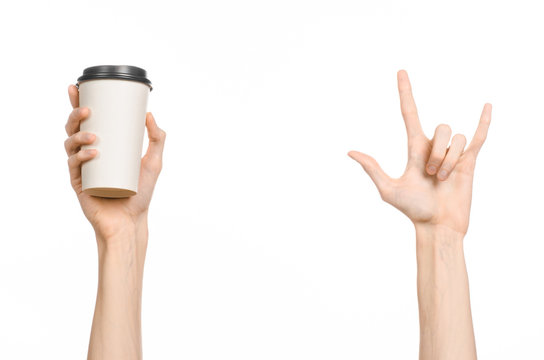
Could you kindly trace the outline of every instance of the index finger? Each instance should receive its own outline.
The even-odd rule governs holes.
[[[397,74],[399,95],[400,97],[401,112],[404,119],[407,132],[409,139],[419,135],[423,134],[417,111],[417,108],[412,93],[411,85],[406,70],[400,70]]]
[[[469,152],[470,151],[474,152],[474,155],[477,155],[480,150],[486,139],[491,119],[491,114],[492,106],[490,103],[486,103],[482,112],[480,120],[474,136],[470,143],[465,152]]]
[[[79,107],[79,93],[78,89],[75,85],[71,84],[68,89],[69,97],[72,107],[75,108]]]

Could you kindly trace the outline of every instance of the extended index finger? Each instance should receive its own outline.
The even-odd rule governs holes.
[[[79,107],[79,93],[78,88],[74,85],[73,84],[69,86],[68,91],[71,104],[73,108],[75,108]]]
[[[397,74],[399,95],[400,97],[401,112],[404,119],[408,137],[409,139],[419,135],[423,134],[417,111],[417,108],[413,96],[410,82],[406,70],[400,70]]]

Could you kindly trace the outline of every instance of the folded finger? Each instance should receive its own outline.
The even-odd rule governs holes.
[[[78,151],[80,146],[93,143],[96,138],[95,134],[87,132],[78,132],[67,138],[65,142],[65,149],[68,156],[70,156],[74,154]]]
[[[90,160],[96,156],[98,152],[96,149],[84,149],[86,150],[81,150],[76,153],[72,155],[68,158],[68,164],[69,168],[70,176],[72,180],[76,179],[81,176],[81,164],[86,161]]]
[[[431,152],[426,168],[428,174],[433,175],[437,172],[443,160],[447,150],[451,135],[451,128],[446,124],[439,124],[435,130],[434,136],[432,140],[432,148]]]
[[[461,155],[466,144],[466,139],[464,135],[460,134],[455,134],[452,139],[451,144],[443,161],[437,176],[438,180],[446,180],[455,167]]]
[[[65,127],[66,133],[70,136],[79,131],[80,127],[80,122],[89,116],[90,110],[84,106],[80,108],[75,108],[70,114],[67,122]]]

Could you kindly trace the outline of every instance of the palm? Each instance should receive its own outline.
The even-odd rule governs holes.
[[[350,152],[350,156],[359,162],[375,183],[383,200],[394,206],[405,214],[415,223],[442,224],[464,234],[468,229],[472,192],[473,176],[477,153],[485,140],[490,117],[490,106],[485,107],[476,133],[469,147],[463,151],[466,140],[462,135],[454,136],[450,147],[446,148],[451,132],[446,125],[439,125],[433,139],[429,139],[422,133],[407,74],[401,70],[398,75],[402,111],[408,135],[408,160],[404,174],[399,178],[391,179],[371,156],[357,152]],[[428,170],[430,163],[438,169],[440,165],[449,171],[447,177],[440,179]]]
[[[462,233],[467,232],[472,189],[473,169],[467,157],[461,156],[455,168],[445,181],[438,180],[436,176],[429,175],[425,171],[426,161],[421,160],[429,158],[432,146],[431,140],[423,138],[414,151],[415,157],[409,160],[404,174],[399,178],[394,180],[395,185],[391,197],[385,200],[404,213],[414,222],[443,223]]]
[[[133,225],[136,221],[147,209],[150,202],[153,189],[158,173],[152,169],[153,164],[150,164],[149,156],[147,155],[142,158],[139,181],[139,191],[134,197],[114,199],[91,196],[82,191],[81,177],[73,178],[73,186],[79,199],[82,210],[97,232],[106,237],[112,236],[126,225]]]

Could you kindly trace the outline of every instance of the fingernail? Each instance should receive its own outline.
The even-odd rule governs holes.
[[[88,155],[92,155],[96,153],[96,149],[87,149],[85,150]]]
[[[445,170],[441,170],[439,173],[439,177],[443,179],[445,179],[447,175],[447,172]]]
[[[94,138],[94,134],[85,134],[84,136],[84,140],[87,141],[89,141],[93,139]]]
[[[430,173],[434,173],[436,171],[436,167],[434,165],[430,165],[428,166],[428,170]]]

